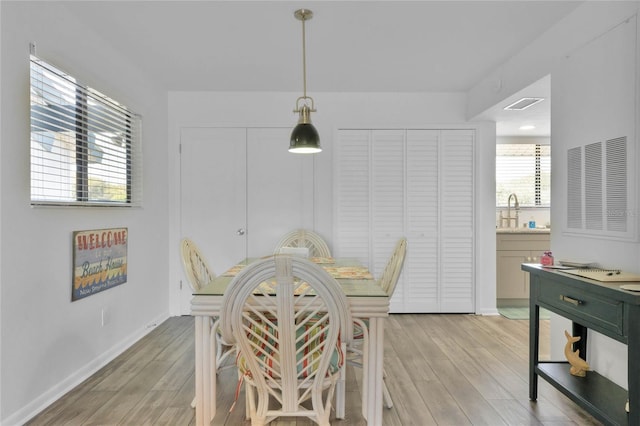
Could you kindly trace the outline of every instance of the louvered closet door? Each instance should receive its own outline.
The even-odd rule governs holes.
[[[336,201],[335,206],[335,244],[333,250],[334,256],[355,258],[368,266],[371,241],[370,194],[371,183],[370,178],[370,154],[371,146],[369,138],[371,131],[367,130],[340,130],[339,146],[335,160],[336,167],[335,192]]]
[[[407,194],[406,221],[406,235],[408,242],[408,254],[405,260],[404,273],[405,280],[402,287],[397,289],[391,303],[392,312],[440,312],[441,291],[439,281],[439,252],[438,248],[439,234],[439,174],[438,170],[439,160],[439,142],[440,130],[409,130],[407,134],[406,153],[406,190]]]
[[[475,304],[474,265],[474,132],[470,130],[448,130],[442,132],[442,165],[440,172],[442,194],[441,199],[440,223],[441,237],[440,243],[441,261],[441,312],[473,312]]]
[[[474,312],[474,203],[473,194],[474,172],[474,132],[466,130],[399,130],[340,130],[336,164],[336,246],[334,250],[339,256],[356,257],[362,261],[379,277],[398,238],[404,236],[409,240],[404,268],[390,305],[391,312]]]
[[[376,277],[380,277],[388,261],[398,239],[405,235],[405,130],[378,130],[372,132],[371,189],[372,198],[371,203],[371,233],[373,237],[371,251],[372,257],[370,269]],[[402,276],[397,286],[397,291],[403,287]]]

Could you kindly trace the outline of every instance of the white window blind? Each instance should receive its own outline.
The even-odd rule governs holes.
[[[79,82],[72,76],[37,58],[32,55],[30,72],[31,80],[31,205],[134,206],[140,205],[142,196],[141,175],[141,119],[122,104]]]
[[[496,206],[500,207],[507,206],[509,194],[516,193],[520,207],[550,207],[550,146],[535,144],[497,144],[496,149]]]

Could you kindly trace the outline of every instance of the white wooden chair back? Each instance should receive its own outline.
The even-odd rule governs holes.
[[[322,425],[328,425],[333,394],[342,369],[346,347],[351,341],[353,332],[349,307],[344,293],[337,282],[321,267],[303,258],[284,255],[275,255],[251,264],[239,273],[228,286],[222,303],[221,330],[224,339],[235,343],[239,350],[237,364],[246,384],[247,401],[253,425],[262,425],[282,416],[304,416]],[[311,398],[312,409],[305,408],[302,403]]]
[[[198,290],[215,278],[215,274],[208,265],[206,260],[195,243],[187,237],[182,240],[181,246],[182,264],[193,292]]]
[[[331,253],[327,244],[321,236],[312,231],[304,229],[298,229],[285,234],[277,245],[274,254],[279,254],[282,247],[293,247],[308,248],[309,252],[309,257],[331,257]]]
[[[380,284],[390,298],[392,296],[400,276],[403,266],[406,254],[407,244],[406,238],[399,239],[383,272],[380,278]]]

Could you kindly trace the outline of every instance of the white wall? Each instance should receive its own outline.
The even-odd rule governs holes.
[[[635,151],[633,173],[638,164],[638,95],[640,68],[638,64],[637,15],[640,1],[590,2],[582,4],[571,14],[495,70],[469,92],[468,113],[470,117],[476,116],[505,98],[546,75],[551,73],[551,137],[552,157],[551,247],[553,255],[578,259],[593,259],[605,266],[618,268],[632,272],[640,272],[640,243],[575,236],[561,231],[566,221],[566,152],[567,148],[626,134]],[[599,334],[590,332],[588,358],[593,368],[623,386],[627,384],[627,364],[626,347]],[[566,341],[562,330],[570,330],[570,323],[563,318],[552,316],[552,359],[563,359],[562,350]],[[632,194],[637,201],[640,190],[640,183],[636,174]],[[629,213],[638,219],[637,207],[634,203]]]
[[[0,274],[0,361],[0,422],[4,425],[21,424],[97,369],[150,330],[150,326],[168,317],[168,270],[167,207],[166,94],[148,84],[148,78],[91,31],[91,23],[72,21],[62,2],[1,2],[1,97],[2,125],[0,132],[0,219],[2,266]],[[30,208],[29,196],[29,42],[36,42],[38,55],[80,78],[86,83],[122,102],[143,116],[144,207],[137,209],[77,208]],[[129,230],[128,249],[128,283],[71,303],[72,231],[126,226]],[[109,319],[108,325],[101,326],[101,308],[107,308]]]
[[[466,95],[458,93],[418,93],[414,94],[382,93],[309,93],[314,99],[318,112],[312,115],[312,119],[320,134],[323,152],[315,156],[315,229],[327,238],[333,235],[333,150],[335,131],[341,127],[383,128],[397,128],[429,126],[469,126],[478,128],[477,157],[477,199],[476,213],[477,247],[484,249],[478,250],[476,311],[480,313],[495,313],[495,180],[495,123],[467,123],[465,119]],[[169,96],[169,136],[170,168],[171,228],[171,275],[173,283],[178,283],[181,273],[177,248],[180,237],[179,230],[179,165],[178,148],[180,127],[189,126],[293,126],[298,118],[292,111],[299,93],[284,93],[172,92]],[[172,312],[177,312],[177,284],[172,286]],[[287,149],[288,141],[283,140],[282,150]]]
[[[468,92],[467,117],[472,119],[515,93],[548,75],[556,62],[625,19],[635,13],[639,1],[586,1],[567,16],[527,46],[494,70]]]
[[[628,242],[568,234],[566,227],[567,207],[567,149],[623,136],[627,136],[632,167],[627,170],[633,175],[638,165],[637,151],[638,89],[637,82],[638,64],[637,17],[632,16],[586,43],[557,62],[552,72],[552,170],[554,182],[552,193],[552,221],[561,232],[552,234],[552,249],[555,255],[562,258],[587,259],[598,262],[603,267],[622,269],[631,272],[640,272],[640,244],[637,240]],[[596,333],[590,333],[587,358],[594,369],[623,386],[627,385],[626,346]],[[635,201],[640,190],[639,180],[635,176],[631,178],[632,191],[628,214],[632,221],[638,222],[638,210]],[[566,341],[560,334],[562,326],[571,331],[570,324],[557,320],[555,330],[557,342],[554,346],[555,356],[559,356],[561,348]]]

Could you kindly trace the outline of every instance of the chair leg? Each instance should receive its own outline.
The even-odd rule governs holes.
[[[383,396],[385,403],[386,407],[390,409],[391,408],[393,407],[393,401],[392,401],[390,393],[386,384],[384,380],[383,381]]]
[[[336,419],[345,419],[345,411],[346,389],[346,370],[347,362],[345,361],[340,370],[340,374],[336,384],[335,393],[335,401]],[[346,345],[343,344],[342,351],[346,354]]]
[[[386,371],[383,366],[383,382],[382,380],[383,386],[383,397],[386,407],[390,409],[391,408],[393,407],[393,402],[390,393],[386,384],[386,378],[387,376]]]

